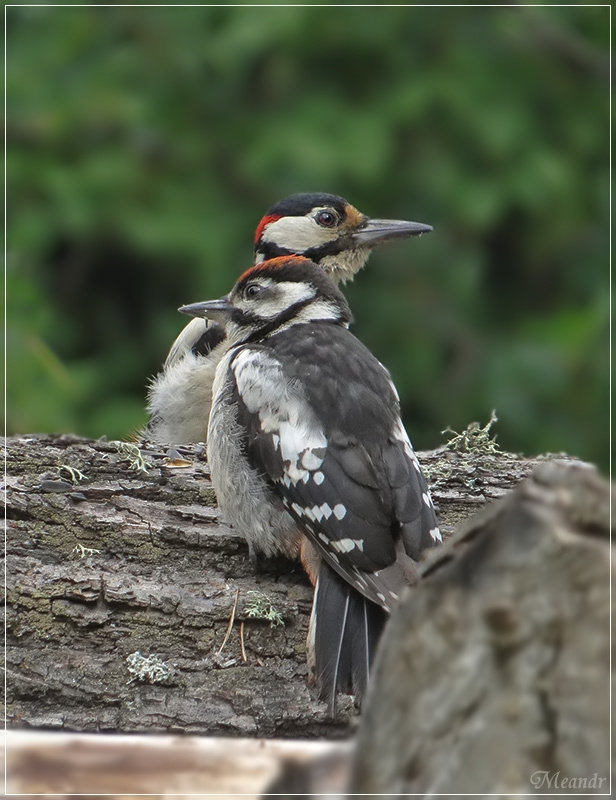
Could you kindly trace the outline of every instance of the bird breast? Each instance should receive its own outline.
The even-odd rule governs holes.
[[[229,366],[236,355],[234,348],[221,361],[216,372],[213,388],[213,399],[208,431],[208,459],[210,466],[212,482],[223,518],[247,539],[251,556],[256,550],[268,556],[281,553],[293,558],[297,557],[301,537],[296,524],[285,510],[281,502],[270,489],[262,473],[251,466],[246,451],[246,430],[239,424],[236,390],[236,380]],[[244,382],[253,389],[245,395],[252,398],[253,404],[260,403],[264,409],[273,407],[275,399],[265,383],[256,380],[256,374],[251,377],[249,368],[243,372]]]

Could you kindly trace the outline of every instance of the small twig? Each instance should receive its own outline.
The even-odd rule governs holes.
[[[217,650],[217,655],[221,654],[229,638],[232,628],[234,621],[238,603],[239,597],[239,587],[236,591],[235,598],[227,628],[225,636],[223,641],[218,651]]]
[[[244,643],[244,622],[242,619],[240,626],[240,639],[241,649],[242,661],[246,663],[247,659]]]

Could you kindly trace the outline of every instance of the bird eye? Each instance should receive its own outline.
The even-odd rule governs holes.
[[[318,224],[324,227],[333,227],[337,225],[339,221],[339,218],[337,213],[329,209],[318,212],[315,218]]]
[[[255,298],[261,291],[263,287],[256,283],[252,283],[247,285],[244,291],[244,296],[249,299]]]

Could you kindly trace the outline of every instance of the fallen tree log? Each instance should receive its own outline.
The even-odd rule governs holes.
[[[263,561],[256,572],[249,563],[243,537],[219,520],[202,446],[185,447],[170,456],[163,449],[66,436],[40,435],[15,437],[7,441],[7,718],[10,726],[78,731],[156,731],[240,736],[339,737],[349,733],[356,721],[352,705],[342,703],[338,718],[333,722],[306,683],[305,642],[312,592],[298,566],[284,561]],[[458,453],[443,448],[420,454],[446,534],[490,500],[504,495],[544,459],[525,459],[502,453]]]
[[[100,797],[112,795],[122,800],[132,800],[145,794],[153,798],[183,797],[188,794],[214,796],[219,799],[240,796],[245,800],[258,800],[269,784],[280,775],[287,777],[295,771],[302,775],[314,764],[322,786],[339,795],[345,790],[350,748],[349,742],[234,739],[231,745],[228,739],[190,736],[106,735],[28,731],[11,731],[6,734],[5,750],[0,750],[0,759],[6,754],[7,795],[53,795],[60,800],[87,795]]]

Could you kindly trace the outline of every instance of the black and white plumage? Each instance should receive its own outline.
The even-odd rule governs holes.
[[[348,691],[363,696],[375,647],[385,621],[404,586],[415,579],[415,563],[423,550],[441,541],[433,505],[424,478],[400,418],[398,397],[387,370],[347,328],[352,316],[343,295],[319,267],[304,258],[286,257],[264,262],[243,274],[228,297],[181,308],[185,313],[208,316],[225,326],[228,348],[216,371],[208,435],[208,455],[215,492],[225,519],[245,534],[252,551],[295,553],[304,535],[310,543],[316,581],[308,651],[323,694],[333,707],[336,691]]]
[[[343,198],[326,193],[293,194],[270,208],[259,222],[255,232],[254,250],[255,264],[276,256],[299,254],[307,256],[329,274],[336,283],[350,280],[364,265],[374,247],[390,240],[417,235],[431,230],[430,226],[409,221],[372,219],[361,213]],[[145,437],[158,442],[180,444],[205,440],[213,380],[216,366],[226,349],[223,329],[214,322],[194,318],[182,331],[172,345],[161,372],[152,379],[148,391],[147,407],[150,420],[144,432]]]

